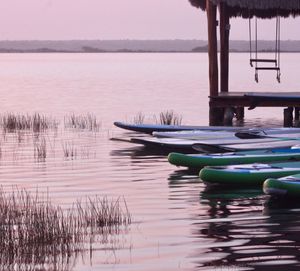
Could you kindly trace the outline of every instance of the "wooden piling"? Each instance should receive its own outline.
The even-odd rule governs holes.
[[[220,2],[219,6],[220,26],[219,30],[220,32],[220,92],[228,92],[229,88],[229,34],[230,30],[229,17],[227,9],[227,5],[223,2]]]
[[[209,68],[209,81],[210,95],[211,97],[218,96],[218,63],[217,40],[217,32],[216,7],[210,0],[206,0],[206,8],[208,28],[208,46]],[[210,105],[209,116],[209,121],[210,125],[216,125],[219,123],[219,119],[221,110],[217,108],[213,108],[212,109]]]
[[[244,107],[237,107],[236,110],[236,118],[239,122],[240,121],[244,120]]]
[[[289,107],[284,109],[284,117],[283,126],[286,127],[292,127],[293,125],[293,107]]]

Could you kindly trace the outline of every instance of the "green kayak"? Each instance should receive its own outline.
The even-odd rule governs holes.
[[[267,194],[275,196],[297,197],[300,197],[300,174],[296,174],[294,175],[288,176],[277,179],[272,178],[268,178],[263,184],[263,191]]]
[[[286,162],[282,163],[266,163],[260,164],[258,163],[241,165],[219,166],[212,166],[204,167],[200,172],[200,177],[205,183],[210,184],[228,185],[239,186],[262,186],[264,181],[269,178],[279,178],[300,173],[300,162]]]
[[[252,151],[238,152],[228,153],[206,154],[185,154],[173,152],[168,155],[168,161],[172,164],[176,166],[181,166],[199,170],[205,166],[218,166],[234,164],[248,164],[258,162],[260,163],[265,162],[275,162],[293,160],[300,160],[300,149],[283,148],[285,149],[262,150]]]

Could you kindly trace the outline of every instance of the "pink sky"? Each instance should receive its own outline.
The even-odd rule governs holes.
[[[47,39],[136,39],[205,39],[207,38],[205,13],[191,6],[187,0],[5,0],[0,3],[1,16],[0,17],[0,40]],[[299,31],[300,21],[298,17],[297,19],[285,19],[282,23],[282,39],[299,39]],[[231,35],[231,39],[248,39],[248,25],[246,20],[237,19],[232,20]],[[275,26],[274,22],[270,22],[260,27],[265,34],[262,38],[266,39],[273,39]]]

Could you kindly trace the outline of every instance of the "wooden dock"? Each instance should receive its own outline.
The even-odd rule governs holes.
[[[255,59],[250,56],[250,63],[272,63],[276,66],[259,66],[255,65],[255,70],[274,70],[277,75],[277,79],[280,83],[280,37],[279,18],[291,16],[300,15],[300,11],[299,0],[271,1],[264,1],[263,5],[258,1],[239,0],[239,1],[224,0],[220,1],[210,0],[192,0],[192,5],[199,7],[206,11],[207,18],[208,40],[209,88],[209,121],[210,125],[228,125],[234,116],[243,120],[245,107],[252,109],[256,107],[285,107],[283,126],[293,126],[293,119],[299,122],[300,92],[290,92],[286,93],[266,92],[264,93],[256,92],[255,95],[248,92],[232,92],[229,88],[229,38],[231,26],[230,23],[230,18],[237,17],[248,19],[255,17],[261,19],[265,19],[276,18],[275,57],[271,59],[257,58],[257,46]],[[219,39],[216,35],[219,29]],[[257,41],[257,29],[256,31],[256,43]],[[252,32],[250,28],[249,35]],[[252,42],[250,36],[250,44]]]
[[[211,113],[210,116],[211,117],[210,121],[211,123],[222,122],[226,124],[230,123],[234,114],[236,115],[237,119],[244,119],[244,108],[247,107],[251,110],[257,107],[284,107],[283,118],[284,119],[283,124],[285,126],[292,126],[294,120],[299,121],[300,96],[300,92],[221,92],[215,96],[209,96],[209,105]]]

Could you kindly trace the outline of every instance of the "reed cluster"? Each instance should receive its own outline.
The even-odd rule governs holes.
[[[33,115],[26,114],[26,115],[21,114],[7,113],[0,116],[0,124],[2,127],[4,131],[13,132],[13,131],[26,130],[31,130],[34,132],[41,132],[46,130],[50,128],[57,128],[58,124],[58,122],[54,119],[50,117],[47,117],[38,113],[34,113]]]
[[[42,138],[40,141],[34,142],[34,157],[36,160],[41,162],[46,160],[47,154],[47,147],[45,138]]]
[[[169,125],[181,125],[182,120],[182,116],[180,116],[172,110],[166,110],[168,111],[164,111],[159,114],[159,122],[160,124]]]
[[[51,259],[56,263],[59,258],[61,262],[68,262],[69,258],[84,250],[84,244],[93,240],[95,235],[101,235],[117,233],[120,225],[127,225],[131,223],[131,218],[125,202],[125,209],[123,208],[120,200],[114,201],[110,201],[106,198],[90,198],[85,202],[77,202],[70,210],[64,210],[51,204],[48,197],[44,198],[37,193],[33,195],[24,190],[18,190],[10,194],[5,193],[0,189],[0,245],[1,249],[0,258],[0,266],[13,267],[27,266],[34,265],[52,264]],[[30,270],[26,269],[18,268],[18,270]]]
[[[83,115],[78,115],[72,114],[64,117],[64,122],[65,128],[69,128],[82,129],[92,131],[99,131],[101,124],[93,114],[87,113],[89,114]]]
[[[95,229],[96,228],[101,229],[101,232],[112,233],[118,232],[119,225],[127,225],[131,223],[131,216],[128,210],[125,199],[123,198],[122,202],[120,197],[115,201],[111,201],[106,197],[102,198],[98,197],[93,198],[95,199],[88,198],[85,204],[82,204],[82,202],[78,202],[77,207],[78,212],[80,221],[84,221],[85,225],[83,227]],[[87,208],[82,208],[83,205]]]
[[[139,124],[143,124],[145,119],[145,115],[141,112],[139,112],[135,117],[134,115],[133,122],[133,123],[139,125]]]
[[[179,115],[172,110],[167,110],[159,113],[159,117],[158,118],[155,114],[153,117],[153,118],[156,124],[157,123],[165,125],[181,125],[182,121],[182,116]],[[145,123],[145,115],[141,112],[139,112],[133,119],[133,123],[138,125],[141,124]]]
[[[62,145],[63,152],[64,158],[69,158],[73,159],[77,157],[77,149],[75,147],[73,142],[64,142]]]

